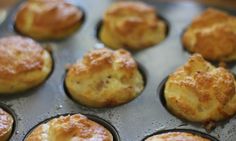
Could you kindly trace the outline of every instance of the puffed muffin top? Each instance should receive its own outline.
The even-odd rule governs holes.
[[[50,54],[37,43],[31,39],[18,36],[11,36],[5,37],[0,39],[0,93],[13,93],[25,90],[38,84],[42,82],[48,75],[51,71],[52,67],[52,62]]]
[[[106,107],[119,105],[127,102],[135,98],[143,90],[144,84],[143,79],[139,71],[136,63],[129,52],[125,50],[121,49],[114,51],[109,49],[104,48],[100,49],[96,49],[86,54],[85,55],[82,60],[78,60],[75,64],[71,65],[68,70],[65,81],[66,86],[72,98],[82,104],[93,107]]]
[[[83,14],[81,10],[71,4],[67,3],[62,0],[55,0],[51,1],[39,0],[30,0],[32,1],[27,1],[22,4],[17,12],[15,20],[15,26],[18,31],[23,34],[39,40],[56,39],[60,39],[66,37],[76,30],[81,25],[82,19]]]
[[[140,49],[146,48],[158,43],[165,38],[166,26],[162,20],[157,17],[155,8],[141,2],[119,2],[110,6],[104,14],[103,21],[100,33],[100,39],[108,46],[114,49],[121,48],[123,47],[135,50]]]
[[[203,12],[200,16],[196,17],[187,29],[183,36],[183,41],[184,47],[190,51],[191,52],[199,53],[205,58],[209,60],[220,61],[229,61],[236,60],[236,17],[230,15],[225,12],[210,8],[207,9],[207,10]]]
[[[13,127],[13,122],[14,122],[13,118],[10,114],[6,112],[1,108],[0,109],[0,140],[3,141],[8,141],[9,138],[11,134]]]
[[[41,56],[44,50],[43,49],[40,45],[36,43],[32,40],[28,38],[23,38],[19,36],[12,36],[10,37],[5,37],[0,39],[0,78],[14,78],[14,75],[34,70],[41,69],[43,65],[43,60]]]
[[[45,123],[41,124],[34,129],[30,133],[26,138],[25,141],[113,141],[113,137],[112,135],[106,128],[99,124],[95,122],[80,114],[74,114],[76,115],[60,116],[59,118],[55,118]]]
[[[203,58],[200,54],[196,54],[191,56],[187,63],[178,69],[173,73],[169,77],[165,85],[164,96],[166,101],[166,105],[169,110],[173,113],[179,117],[186,119],[190,121],[206,123],[213,122],[225,119],[235,114],[236,110],[236,96],[235,91],[236,85],[234,76],[229,71],[224,68],[220,67],[217,68],[212,65],[203,59]]]
[[[211,140],[201,137],[200,136],[189,133],[181,132],[167,132],[169,133],[164,133],[152,136],[146,139],[145,141],[211,141]]]

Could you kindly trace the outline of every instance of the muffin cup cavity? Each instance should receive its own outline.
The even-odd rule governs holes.
[[[198,16],[193,17],[191,24],[189,24],[183,32],[181,36],[182,44],[184,48],[190,52],[199,53],[205,58],[208,60],[219,62],[221,61],[230,62],[236,60],[235,53],[234,49],[236,44],[233,40],[236,37],[233,29],[236,27],[231,23],[235,23],[235,21],[236,17],[227,12],[227,11],[214,8],[206,8],[205,10],[201,11],[198,15]],[[209,32],[207,31],[205,30],[209,30]]]
[[[147,84],[148,80],[148,74],[146,69],[141,63],[136,61],[137,63],[138,69],[140,73],[142,76],[144,84],[144,87],[142,91],[144,91],[145,88]],[[142,93],[142,92],[141,91],[141,93]]]
[[[82,27],[85,22],[86,18],[86,13],[83,7],[76,5],[72,4],[74,3],[68,3],[71,4],[77,8],[77,9],[81,11],[82,15],[80,22],[79,20],[80,24],[75,28],[74,29],[69,35],[68,33],[68,35],[61,38],[53,39],[55,38],[41,39],[37,39],[21,32],[20,32],[19,28],[18,30],[15,23],[16,21],[16,15],[21,5],[25,3],[24,1],[22,2],[18,5],[19,6],[13,9],[15,10],[12,10],[11,18],[9,20],[9,24],[8,24],[9,26],[8,27],[11,32],[14,32],[19,35],[28,37],[33,39],[37,41],[47,42],[52,41],[61,41],[69,38],[75,34],[77,34]]]
[[[121,47],[119,48],[124,48],[128,50],[132,53],[138,52],[144,50],[148,48],[154,47],[159,45],[166,40],[166,37],[167,39],[170,31],[170,24],[168,20],[163,16],[160,14],[156,14],[156,15],[160,20],[164,22],[165,26],[166,26],[165,37],[163,40],[156,44],[146,47],[139,49],[133,49],[126,47]],[[94,34],[97,39],[100,43],[102,43],[106,46],[112,49],[111,47],[102,41],[100,35],[101,29],[103,25],[103,21],[101,18],[97,23],[95,27],[96,27],[95,33],[96,32],[95,34]]]
[[[14,110],[9,107],[8,105],[1,103],[0,104],[0,108],[1,108],[10,115],[12,116],[13,120],[12,130],[8,140],[10,140],[13,135],[14,134],[17,127],[17,121],[18,123],[17,116],[14,111]]]
[[[18,98],[26,96],[33,94],[32,91],[39,89],[50,77],[53,73],[55,65],[55,60],[53,54],[53,52],[49,49],[50,47],[50,45],[46,45],[48,46],[45,48],[48,52],[51,58],[52,64],[51,70],[50,71],[47,77],[39,84],[33,87],[23,91],[12,93],[9,94],[5,93],[0,93],[0,98],[5,99],[7,100],[12,99]],[[44,46],[43,47],[44,49]]]
[[[168,80],[169,76],[166,77],[162,80],[158,86],[157,91],[157,96],[159,99],[162,105],[168,112],[168,113],[177,118],[183,122],[189,124],[193,125],[192,126],[205,129],[206,131],[210,133],[213,130],[218,126],[221,126],[227,123],[233,116],[228,117],[222,120],[216,121],[210,121],[202,122],[190,121],[178,115],[177,115],[173,112],[167,107],[167,103],[165,97],[165,86]],[[235,78],[235,74],[233,72],[233,74]]]
[[[167,107],[167,105],[164,93],[165,89],[165,85],[169,77],[170,76],[168,76],[164,78],[160,83],[157,89],[157,97],[159,98],[161,103],[166,110],[173,116],[185,122],[194,124],[195,125],[199,126],[200,125],[194,122],[188,121],[184,119],[183,118],[176,115],[170,111]]]
[[[190,129],[171,129],[167,130],[161,130],[154,133],[145,137],[142,141],[144,141],[148,138],[155,135],[166,134],[164,133],[178,132],[189,133],[197,136],[202,137],[211,141],[219,141],[219,140],[212,136],[206,133],[201,132],[196,130]]]
[[[139,63],[136,60],[138,68],[138,69],[143,79],[143,90],[133,99],[129,101],[128,101],[125,103],[114,106],[98,107],[91,107],[83,104],[73,98],[70,93],[66,85],[66,81],[65,83],[66,77],[68,70],[65,71],[65,73],[62,78],[62,84],[64,85],[62,85],[64,92],[71,100],[79,105],[92,108],[99,108],[97,109],[104,108],[112,108],[126,104],[132,101],[138,97],[142,94],[144,90],[146,85],[147,85],[148,78],[147,76],[147,72],[144,66]]]
[[[0,10],[0,25],[1,27],[3,23],[6,19],[8,12],[7,10]]]
[[[121,141],[119,134],[115,127],[107,121],[101,118],[94,115],[86,114],[82,114],[82,115],[86,116],[89,120],[93,121],[103,126],[104,127],[112,134],[113,138],[114,141]],[[65,114],[59,115],[43,120],[45,121],[40,122],[36,125],[31,128],[25,136],[23,140],[24,141],[35,128],[42,124],[46,123],[51,120],[55,118],[59,118],[61,116],[73,115],[77,114],[81,114],[82,113],[67,113]]]
[[[164,96],[165,84],[167,82],[168,78],[168,76],[164,78],[159,85],[157,89],[157,95],[159,98],[163,106],[169,111],[166,106],[166,101]]]
[[[168,18],[165,18],[162,14],[158,14],[157,17],[164,22],[166,26],[165,39],[159,43],[159,44],[163,42],[164,40],[165,42],[165,40],[168,36],[170,32],[171,27],[170,24],[170,22],[166,19]]]
[[[96,116],[91,115],[87,114],[84,115],[88,117],[88,119],[89,119],[96,122],[100,124],[110,131],[113,137],[113,140],[116,141],[121,141],[119,134],[115,127],[107,121],[103,119]]]

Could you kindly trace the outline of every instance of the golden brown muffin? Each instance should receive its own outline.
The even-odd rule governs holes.
[[[230,15],[222,11],[221,11],[214,9],[209,8],[201,14],[201,15],[194,19],[190,26],[187,29],[183,36],[183,41],[184,47],[190,51],[191,52],[199,53],[205,58],[210,60],[219,61],[229,61],[236,60],[236,17]]]
[[[211,141],[211,140],[195,135],[190,133],[180,132],[167,132],[169,133],[164,133],[152,136],[146,139],[145,141]]]
[[[52,67],[52,60],[50,54],[38,44],[32,40],[28,38],[24,38],[19,36],[13,36],[9,37],[5,37],[0,39],[0,94],[7,94],[14,93],[26,90],[31,88],[43,82],[47,77],[51,71]]]
[[[224,68],[220,67],[217,68],[212,65],[203,59],[203,58],[200,54],[196,54],[191,56],[187,63],[178,69],[172,74],[169,77],[166,83],[164,93],[165,98],[168,109],[177,116],[181,117],[190,121],[206,123],[213,122],[225,119],[235,114],[236,110],[236,92],[235,94],[236,85],[234,76],[229,71]]]
[[[44,123],[35,128],[26,138],[25,141],[113,141],[113,137],[112,135],[106,128],[99,124],[95,122],[80,114],[76,114],[74,115],[62,116],[58,118],[55,118],[46,123]]]
[[[13,118],[10,114],[6,112],[1,108],[0,109],[0,141],[8,141],[8,139],[9,139],[12,132],[13,126],[13,122],[14,122]]]
[[[82,18],[83,14],[81,10],[74,6],[61,0],[48,1],[40,0],[32,0],[26,2],[21,5],[16,15],[15,24],[16,29],[23,34],[39,40],[52,39],[60,39],[66,37],[71,34],[77,29],[79,28],[82,22]]]
[[[114,4],[110,7],[108,9],[104,14],[102,26],[100,32],[100,39],[108,46],[114,49],[125,47],[134,50],[146,48],[158,43],[165,38],[166,26],[162,20],[157,17],[156,12],[154,8],[150,6],[140,2],[119,2]]]
[[[143,89],[144,82],[142,77],[138,69],[137,65],[135,61],[130,54],[130,53],[122,49],[114,51],[104,48],[100,49],[96,49],[86,54],[83,59],[72,65],[70,67],[66,76],[65,83],[67,88],[73,99],[74,99],[82,104],[93,107],[103,107],[114,106],[122,104],[127,102],[135,98]]]

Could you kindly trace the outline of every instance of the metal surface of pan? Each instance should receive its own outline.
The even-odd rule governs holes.
[[[80,28],[76,33],[63,40],[57,41],[49,41],[39,42],[42,44],[53,44],[52,51],[54,62],[54,70],[47,80],[42,84],[36,88],[19,95],[0,97],[1,103],[12,109],[16,119],[15,129],[10,141],[22,141],[27,133],[36,125],[45,120],[58,115],[68,113],[82,113],[99,117],[107,121],[113,125],[117,131],[122,141],[140,141],[147,136],[152,134],[158,131],[178,128],[185,129],[191,129],[211,135],[221,141],[236,141],[236,117],[231,118],[228,122],[218,126],[211,132],[207,133],[203,128],[181,120],[169,113],[162,104],[160,97],[157,97],[157,88],[163,79],[181,65],[184,64],[190,55],[183,47],[181,40],[182,33],[192,20],[196,16],[202,12],[207,6],[191,3],[161,3],[154,0],[145,0],[145,2],[155,7],[159,14],[169,22],[169,33],[165,40],[160,43],[149,48],[132,53],[134,57],[142,67],[143,72],[146,77],[146,85],[142,93],[135,99],[128,103],[119,106],[108,108],[91,108],[78,104],[69,98],[65,92],[63,87],[64,79],[64,75],[66,71],[66,65],[73,63],[84,55],[88,51],[97,48],[103,47],[103,45],[97,37],[98,27],[99,22],[101,22],[103,14],[108,7],[116,1],[108,0],[71,0],[71,2],[77,6],[82,8],[85,14],[84,22]],[[14,29],[14,18],[16,10],[23,1],[21,1],[11,9],[7,14],[7,18],[0,25],[0,37],[11,35],[19,35]],[[230,68],[232,72],[236,73],[236,68],[233,64]],[[235,15],[236,11],[227,9],[223,9]]]

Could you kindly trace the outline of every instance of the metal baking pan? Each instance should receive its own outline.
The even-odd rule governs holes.
[[[75,62],[78,58],[82,58],[83,54],[92,49],[103,47],[103,45],[97,37],[97,33],[99,29],[99,24],[106,9],[115,1],[109,0],[98,1],[94,0],[71,0],[72,3],[84,10],[85,16],[84,21],[80,29],[73,35],[65,39],[58,41],[53,41],[39,42],[42,44],[53,44],[52,51],[54,62],[54,69],[46,82],[35,88],[21,94],[10,96],[0,96],[1,106],[14,115],[16,121],[13,134],[10,141],[22,141],[29,131],[38,124],[58,115],[70,113],[81,113],[86,115],[90,115],[89,118],[102,124],[109,129],[114,131],[115,140],[120,141],[140,141],[152,134],[158,133],[165,130],[180,129],[188,129],[195,130],[195,133],[201,132],[214,137],[221,141],[236,141],[236,118],[234,117],[218,125],[214,130],[209,133],[201,126],[180,119],[172,115],[165,107],[160,97],[160,92],[161,82],[172,72],[178,67],[185,63],[190,55],[183,47],[181,41],[181,37],[184,30],[190,23],[194,17],[201,13],[205,9],[209,6],[192,3],[163,3],[152,0],[145,0],[145,2],[155,7],[160,15],[167,21],[169,27],[169,31],[166,39],[159,44],[143,50],[131,53],[140,65],[144,76],[146,80],[145,90],[134,100],[126,104],[110,108],[90,108],[77,103],[68,97],[63,86],[66,70],[65,66]],[[16,35],[20,34],[14,30],[14,18],[16,10],[22,1],[10,9],[7,14],[7,18],[0,25],[0,36]],[[236,69],[233,63],[230,68],[232,72],[236,73]],[[223,9],[235,15],[236,11],[228,9]]]

